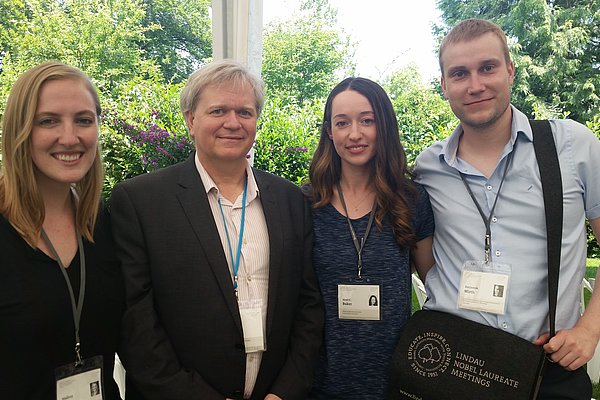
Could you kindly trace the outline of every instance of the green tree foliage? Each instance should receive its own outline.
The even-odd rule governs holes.
[[[255,146],[254,166],[262,170],[268,171],[291,181],[299,185],[305,183],[308,177],[308,169],[319,138],[320,130],[320,124],[324,103],[319,100],[312,102],[305,102],[301,108],[297,106],[278,98],[273,98],[267,102],[259,120],[258,134]]]
[[[23,32],[23,25],[22,23],[25,19],[25,9],[23,0],[2,0],[0,3],[0,74],[2,70],[2,58],[8,53],[10,53],[13,47],[13,38]]]
[[[144,40],[145,29],[141,24],[144,13],[138,0],[123,0],[116,2],[105,0],[71,0],[57,1],[29,0],[22,3],[14,2],[13,12],[18,16],[25,17],[14,27],[0,27],[8,37],[9,45],[2,59],[2,78],[0,82],[0,99],[4,108],[6,95],[17,76],[38,63],[49,60],[57,60],[78,67],[92,77],[101,93],[110,93],[121,83],[132,79],[137,75],[155,75],[158,70],[153,62],[144,58],[143,52],[138,47],[138,43]],[[10,21],[0,20],[11,25]]]
[[[336,84],[340,77],[351,73],[354,68],[351,58],[353,54],[353,47],[348,37],[341,33],[339,28],[335,28],[335,11],[328,4],[328,0],[313,0],[302,3],[303,11],[289,21],[273,23],[266,28],[263,39],[263,56],[262,75],[266,85],[268,96],[288,99],[299,104],[319,98],[326,97],[331,88]]]
[[[600,108],[600,3],[596,0],[473,0],[466,1],[447,0],[438,0],[438,6],[442,13],[444,26],[439,26],[434,30],[441,35],[461,20],[474,17],[487,19],[496,22],[505,30],[511,41],[511,51],[516,68],[516,76],[513,91],[513,103],[529,115],[544,118],[569,115],[569,117],[582,122],[591,120],[597,113]]]
[[[434,142],[448,136],[456,125],[457,121],[449,106],[432,85],[423,83],[416,66],[411,65],[393,73],[387,78],[383,85],[392,101],[398,120],[402,143],[406,151],[408,163],[412,165],[418,154]]]
[[[206,62],[212,55],[212,40],[211,21],[209,15],[210,0],[196,0],[192,1],[180,0],[144,0],[145,15],[142,21],[143,26],[157,28],[145,31],[145,40],[140,42],[140,48],[144,50],[148,57],[155,60],[160,66],[163,76],[167,81],[180,82],[184,80],[201,64]]]

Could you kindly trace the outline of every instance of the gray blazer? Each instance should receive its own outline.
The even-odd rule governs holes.
[[[245,354],[241,321],[228,266],[206,194],[192,156],[186,161],[153,173],[142,175],[118,184],[113,191],[111,201],[113,231],[118,255],[123,264],[127,298],[127,309],[123,319],[122,342],[119,353],[127,371],[127,399],[222,400],[226,397],[242,399],[245,379]],[[323,309],[311,258],[313,236],[310,210],[299,189],[288,181],[258,170],[254,170],[268,229],[270,245],[269,286],[267,312],[266,348],[252,398],[261,400],[269,393],[274,393],[286,400],[304,399],[311,386],[313,371],[321,342],[323,322]]]

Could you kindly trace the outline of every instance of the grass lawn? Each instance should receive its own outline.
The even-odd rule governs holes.
[[[586,278],[595,278],[598,267],[600,267],[600,259],[587,259],[586,263],[587,267],[585,275]],[[593,386],[593,399],[600,399],[600,383],[595,383]],[[413,288],[412,303],[412,308],[413,312],[420,308]],[[586,301],[589,301],[590,294],[586,291],[585,297]]]

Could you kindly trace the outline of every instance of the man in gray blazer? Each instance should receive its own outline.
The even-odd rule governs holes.
[[[120,354],[127,371],[127,399],[193,400],[254,399],[259,400],[304,399],[311,385],[313,368],[321,342],[323,319],[322,305],[311,261],[312,233],[310,211],[299,189],[284,179],[251,168],[246,157],[255,139],[257,119],[264,103],[262,83],[239,64],[229,61],[210,63],[191,75],[181,93],[181,108],[196,148],[195,155],[182,163],[120,183],[114,188],[111,204],[114,235],[124,272],[127,294],[127,310],[123,320],[123,341]]]

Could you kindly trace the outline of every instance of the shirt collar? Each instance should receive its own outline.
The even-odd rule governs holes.
[[[512,149],[519,133],[528,141],[532,142],[533,137],[531,128],[528,117],[511,104],[510,106],[512,111],[511,134],[511,138],[505,149],[505,153],[512,151]],[[456,165],[459,140],[463,132],[462,123],[458,125],[447,139],[443,143],[442,148],[439,154],[440,159],[443,159],[448,165],[452,166]]]
[[[211,176],[207,172],[198,158],[196,154],[194,157],[195,164],[202,181],[204,187],[207,194],[213,190],[217,193],[219,192],[218,188]],[[248,161],[246,164],[245,170],[248,177],[247,188],[247,201],[248,203],[260,195],[258,186],[255,179],[252,169]]]

